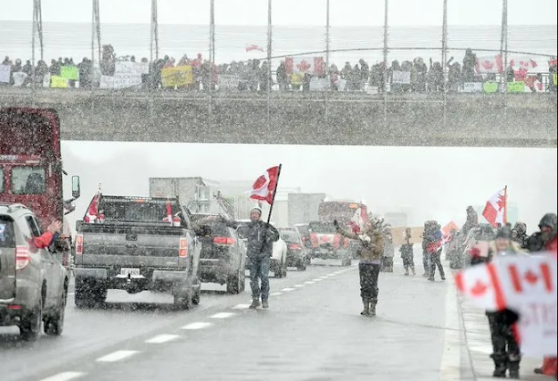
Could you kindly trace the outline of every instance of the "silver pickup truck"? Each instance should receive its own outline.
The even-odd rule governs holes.
[[[199,271],[200,247],[189,214],[181,207],[178,199],[108,196],[98,194],[93,200],[84,221],[78,221],[75,248],[75,303],[77,307],[89,307],[105,302],[108,289],[121,289],[133,294],[147,290],[172,293],[176,306],[187,308],[200,302],[200,277]],[[197,232],[202,235],[207,233]]]

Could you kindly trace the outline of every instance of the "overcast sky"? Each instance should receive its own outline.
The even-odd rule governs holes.
[[[331,0],[331,25],[383,25],[384,0]],[[442,0],[390,0],[390,25],[442,25]],[[455,25],[498,25],[501,21],[502,0],[449,0],[449,23]],[[274,0],[274,23],[284,25],[325,25],[325,0]],[[216,0],[216,23],[230,25],[261,25],[267,23],[267,0]],[[526,25],[549,24],[557,24],[557,0],[509,0],[509,23]],[[209,0],[195,1],[171,0],[159,0],[159,22],[164,23],[189,24],[207,24],[209,20]],[[100,0],[101,18],[104,23],[148,23],[150,19],[150,0]],[[42,0],[44,21],[73,22],[91,22],[91,0]],[[0,20],[31,20],[32,12],[32,0],[0,0],[4,5],[0,14]]]
[[[372,211],[409,206],[413,208],[414,224],[433,218],[445,223],[451,220],[463,222],[467,205],[483,205],[494,194],[508,184],[510,201],[519,205],[519,217],[535,229],[543,213],[557,210],[557,149],[432,148],[240,145],[145,143],[68,142],[63,142],[63,157],[65,169],[72,174],[79,174],[82,179],[83,198],[80,202],[77,216],[81,216],[101,182],[104,194],[137,195],[149,195],[149,177],[202,177],[216,181],[239,180],[253,181],[269,167],[282,163],[284,167],[281,183],[282,187],[301,187],[303,192],[324,192],[335,198],[349,198],[366,201]]]

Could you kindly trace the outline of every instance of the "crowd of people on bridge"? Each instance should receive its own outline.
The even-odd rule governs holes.
[[[192,66],[193,82],[178,89],[205,91],[221,89],[220,76],[233,76],[239,79],[233,90],[241,91],[266,92],[271,84],[271,90],[288,91],[307,91],[316,90],[311,84],[318,79],[322,85],[318,90],[326,90],[356,92],[374,91],[380,93],[387,91],[394,93],[431,93],[442,92],[447,88],[448,92],[464,92],[464,84],[474,83],[499,82],[505,78],[507,82],[524,81],[532,92],[556,92],[556,78],[557,68],[556,59],[549,60],[548,74],[530,73],[525,69],[516,69],[511,65],[502,73],[479,73],[477,56],[470,48],[461,63],[452,57],[445,63],[431,59],[427,62],[419,57],[412,61],[406,60],[402,62],[395,60],[388,66],[383,61],[370,66],[363,58],[357,63],[346,62],[342,67],[332,63],[320,74],[290,71],[283,59],[272,73],[268,61],[256,59],[227,63],[215,64],[204,58],[199,53],[194,59],[185,55],[178,60],[167,55],[150,63],[146,57],[140,61],[147,69],[136,89],[164,89],[162,75],[164,69],[187,66]],[[34,73],[36,83],[43,85],[46,76],[59,76],[63,67],[75,67],[79,73],[79,79],[69,81],[69,87],[88,89],[99,86],[99,76],[114,76],[117,62],[129,62],[136,63],[136,58],[132,56],[118,57],[111,45],[104,45],[100,64],[97,74],[92,60],[86,57],[78,64],[71,58],[52,59],[50,65],[40,59],[34,69],[30,59],[24,65],[21,59],[13,60],[6,56],[1,65],[10,66],[10,81],[3,85],[15,85],[14,73],[26,73],[25,81],[18,86],[30,87]]]

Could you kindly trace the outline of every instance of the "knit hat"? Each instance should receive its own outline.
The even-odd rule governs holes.
[[[259,207],[254,207],[251,211],[251,213],[257,212],[261,217],[263,213],[263,212],[261,208]]]
[[[511,240],[512,236],[512,231],[508,228],[510,227],[503,227],[499,229],[496,236],[496,239],[506,239]]]

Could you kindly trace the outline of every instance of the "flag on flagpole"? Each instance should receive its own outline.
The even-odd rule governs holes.
[[[99,207],[100,199],[102,195],[101,190],[101,184],[99,184],[99,188],[97,193],[93,198],[89,205],[85,215],[84,218],[84,222],[87,223],[95,223],[99,216]]]
[[[252,189],[249,193],[251,199],[259,201],[264,201],[271,205],[272,205],[276,189],[278,182],[280,167],[276,166],[268,169],[265,174],[259,177],[253,185]]]
[[[498,224],[505,225],[507,222],[507,186],[495,194],[487,201],[485,208],[483,212],[483,217],[494,227],[498,227]]]

